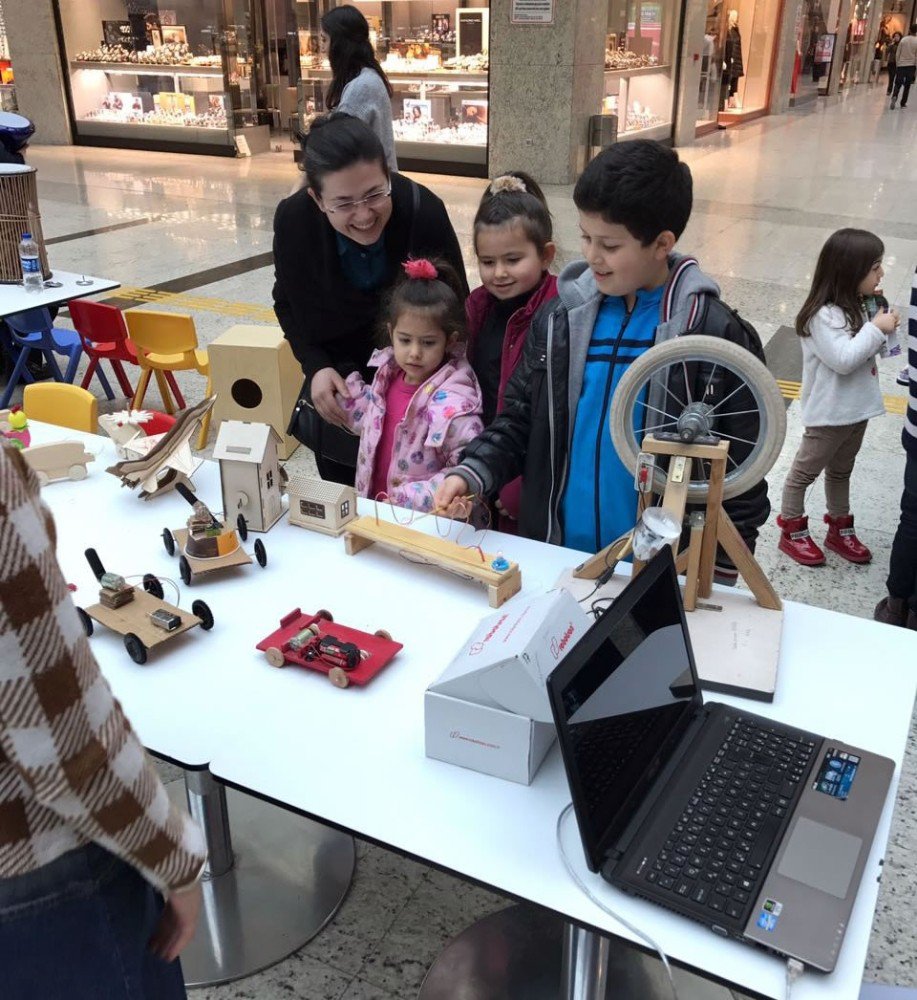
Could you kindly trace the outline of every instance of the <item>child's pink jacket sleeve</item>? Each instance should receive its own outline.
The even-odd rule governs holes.
[[[366,383],[359,372],[353,372],[345,379],[349,395],[345,396],[336,393],[335,399],[344,411],[347,428],[357,434],[361,433],[363,421],[368,411],[371,394],[371,386]]]

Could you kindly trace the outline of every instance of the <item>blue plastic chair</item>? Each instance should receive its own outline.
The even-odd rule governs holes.
[[[44,356],[55,381],[73,383],[79,361],[82,354],[82,343],[77,333],[54,326],[47,308],[38,308],[5,317],[5,321],[10,331],[13,349],[19,347],[14,367],[0,401],[0,409],[6,408],[18,382],[32,383],[36,381],[27,368],[29,349],[39,350]],[[98,368],[96,372],[108,398],[111,398],[111,389],[103,373]],[[68,357],[66,371],[62,373],[54,354]]]

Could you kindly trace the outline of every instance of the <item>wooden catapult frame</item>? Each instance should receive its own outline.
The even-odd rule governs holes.
[[[517,563],[510,562],[506,570],[496,570],[491,566],[497,556],[493,554],[483,553],[478,548],[465,548],[451,541],[429,535],[401,525],[377,520],[373,517],[361,516],[347,524],[344,535],[346,554],[353,555],[374,544],[378,544],[410,559],[434,565],[460,576],[470,578],[486,586],[490,607],[498,608],[521,589],[521,572]]]
[[[698,598],[709,598],[712,590],[717,544],[729,556],[761,607],[773,610],[782,609],[781,600],[722,506],[729,443],[721,440],[715,444],[686,444],[679,441],[660,440],[647,434],[641,449],[651,455],[669,457],[666,487],[663,494],[662,507],[670,512],[679,524],[683,524],[694,461],[709,461],[711,465],[706,511],[692,514],[689,520],[689,544],[684,551],[678,552],[679,538],[672,543],[678,574],[685,575],[684,604],[687,611],[696,610]],[[594,580],[631,551],[632,535],[628,532],[579,566],[574,572],[574,577]],[[650,504],[653,492],[639,494],[638,519]],[[634,576],[642,569],[644,564],[634,559]]]

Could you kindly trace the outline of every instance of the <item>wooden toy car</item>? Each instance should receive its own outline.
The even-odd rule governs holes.
[[[180,574],[185,585],[190,585],[194,576],[238,566],[251,565],[252,559],[240,544],[248,539],[248,530],[246,521],[242,513],[238,515],[235,526],[218,519],[184,484],[180,483],[175,488],[194,509],[184,529],[163,529],[162,536],[164,546],[169,556],[174,555],[177,546],[180,550],[179,563]],[[266,549],[262,540],[258,538],[254,543],[254,556],[260,567],[264,568],[267,563]]]
[[[151,574],[144,575],[141,589],[128,585],[124,579],[116,574],[106,572],[95,550],[90,547],[84,554],[101,586],[100,602],[85,609],[78,607],[77,611],[86,635],[92,636],[95,622],[102,624],[123,636],[126,649],[132,660],[140,665],[146,662],[149,649],[198,625],[207,632],[214,624],[213,614],[205,601],[195,600],[190,613],[163,601],[163,588],[158,578]]]
[[[325,673],[336,687],[345,688],[352,685],[362,686],[369,683],[404,646],[394,641],[386,630],[379,630],[372,634],[334,623],[331,614],[323,609],[312,615],[303,614],[298,607],[281,619],[279,628],[257,644],[256,648],[264,652],[269,663],[277,667],[293,664]]]
[[[36,473],[39,483],[43,486],[52,481],[63,479],[81,480],[88,476],[87,463],[95,460],[95,456],[85,450],[81,442],[71,440],[32,446],[23,452],[23,456]]]

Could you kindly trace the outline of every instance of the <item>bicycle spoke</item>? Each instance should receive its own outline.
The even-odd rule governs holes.
[[[685,384],[685,389],[689,404],[693,403],[693,399],[691,394],[686,362],[682,362],[682,367]]]
[[[686,407],[685,402],[675,395],[669,387],[667,378],[659,383],[664,391],[683,409]],[[650,383],[652,383],[653,379],[659,377],[659,372],[650,378]]]
[[[661,409],[654,407],[642,400],[638,399],[635,405],[639,405],[669,418],[669,422],[676,422],[676,418],[673,418],[672,415]]]
[[[760,410],[756,408],[755,409],[740,411],[728,411],[725,413],[717,415],[721,419],[734,416],[756,414],[760,414]]]
[[[677,427],[677,420],[670,420],[666,422],[649,427],[643,429],[643,433],[647,434],[652,432],[669,426],[673,426]]]
[[[731,462],[733,466],[737,469],[739,468],[738,464],[732,456],[727,451],[727,462]]]
[[[742,391],[750,391],[748,384],[743,381],[741,385],[737,386],[731,393],[710,410],[710,414],[714,413],[730,399],[738,393]]]
[[[724,432],[717,431],[716,436],[730,440],[755,446],[758,444],[758,440],[751,440],[723,433]]]
[[[713,375],[716,370],[719,366],[718,364],[714,364],[709,376],[702,395],[702,400],[705,399],[708,391],[712,382]]]

